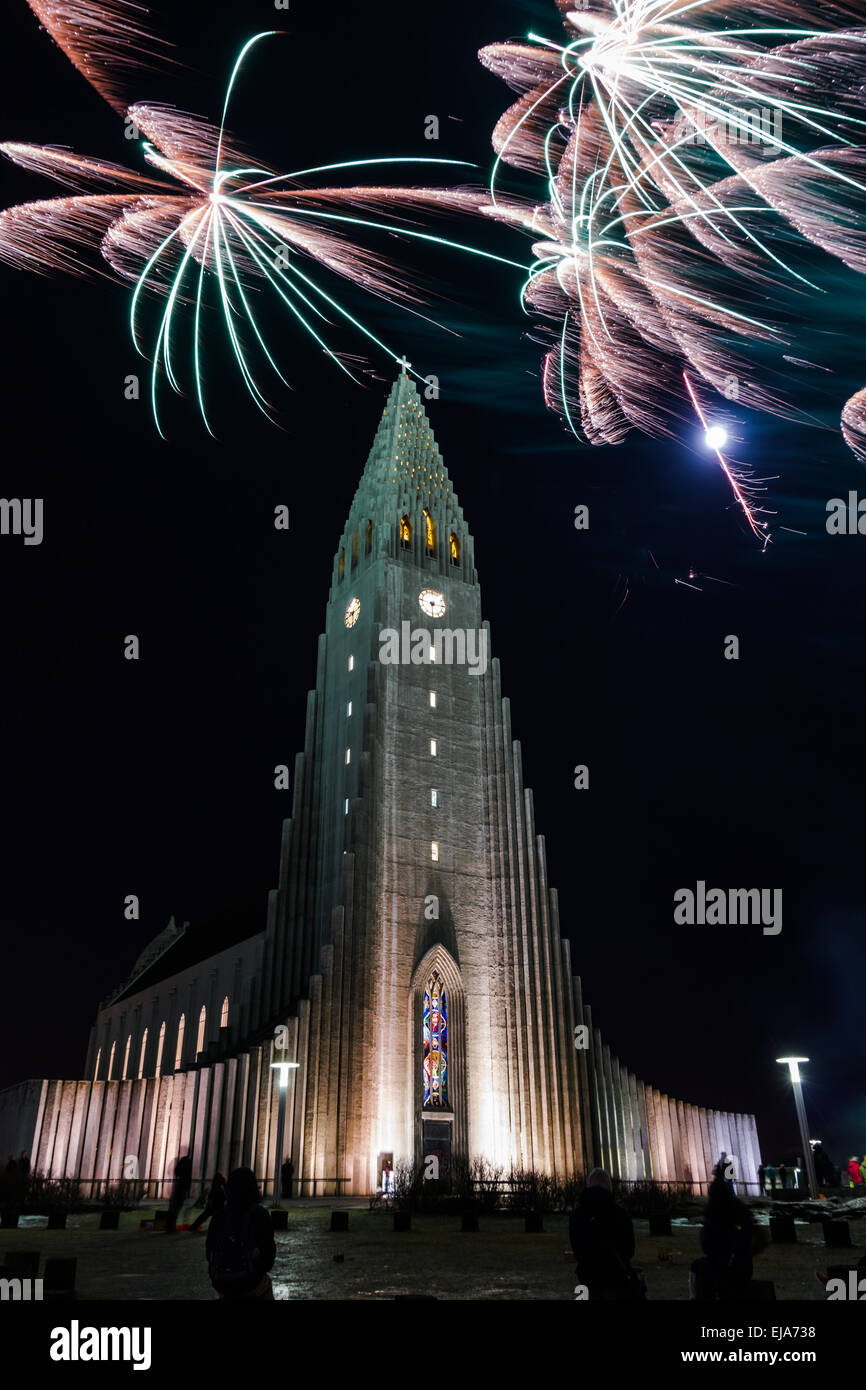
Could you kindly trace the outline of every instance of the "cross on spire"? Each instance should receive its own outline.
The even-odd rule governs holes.
[[[408,374],[408,372],[411,368],[411,363],[409,362],[404,354],[401,358],[397,359],[400,366],[402,367],[404,374]]]

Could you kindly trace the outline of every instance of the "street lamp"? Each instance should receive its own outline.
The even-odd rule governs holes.
[[[812,1146],[810,1141],[802,1090],[802,1082],[798,1064],[808,1062],[808,1057],[784,1057],[776,1059],[779,1064],[787,1064],[792,1085],[803,1150],[803,1154],[810,1194],[814,1199],[819,1196]]]
[[[274,1187],[274,1206],[280,1206],[281,1189],[280,1185],[284,1136],[286,1104],[286,1096],[289,1071],[299,1067],[300,1063],[280,1061],[271,1063],[271,1069],[277,1070],[279,1074],[279,1100],[277,1138],[275,1150]]]

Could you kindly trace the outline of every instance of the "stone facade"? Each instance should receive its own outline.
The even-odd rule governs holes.
[[[722,1151],[737,1158],[741,1182],[756,1184],[759,1153],[754,1117],[706,1111],[662,1095],[628,1070],[603,1042],[573,972],[528,788],[482,611],[473,542],[417,391],[404,370],[392,389],[336,554],[314,689],[308,697],[306,739],[295,765],[293,815],[284,828],[278,881],[262,932],[173,974],[174,939],[99,1012],[91,1041],[85,1081],[27,1083],[34,1166],[52,1174],[105,1182],[121,1176],[128,1158],[153,1185],[162,1185],[178,1153],[190,1151],[196,1176],[248,1162],[266,1182],[275,1171],[276,1061],[293,1061],[284,1144],[302,1192],[368,1193],[377,1187],[382,1159],[421,1161],[433,1146],[446,1163],[479,1155],[505,1170],[531,1167],[568,1180],[599,1164],[623,1180],[677,1181],[700,1191]],[[435,978],[448,1003],[448,1075],[441,1104],[424,1107],[423,1018],[424,991]],[[15,1089],[0,1096],[0,1132],[24,1099]],[[180,1065],[175,1067],[180,1013],[185,1019]],[[227,999],[228,1023],[217,1023]]]

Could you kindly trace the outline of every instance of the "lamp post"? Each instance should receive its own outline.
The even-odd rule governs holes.
[[[274,1165],[274,1206],[281,1206],[281,1174],[283,1151],[286,1104],[286,1097],[289,1071],[300,1067],[298,1062],[280,1062],[271,1063],[271,1069],[278,1070],[279,1098],[278,1118]]]
[[[819,1196],[813,1153],[809,1135],[802,1089],[802,1082],[798,1064],[808,1062],[808,1057],[784,1057],[775,1060],[779,1063],[788,1065],[792,1085],[803,1150],[803,1155],[810,1194],[814,1199]]]

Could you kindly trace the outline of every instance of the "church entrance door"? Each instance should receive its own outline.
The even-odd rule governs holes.
[[[450,1120],[431,1120],[424,1118],[422,1122],[423,1134],[423,1161],[425,1166],[429,1157],[433,1156],[438,1160],[439,1180],[444,1190],[450,1190],[451,1182],[451,1156],[452,1124]]]

